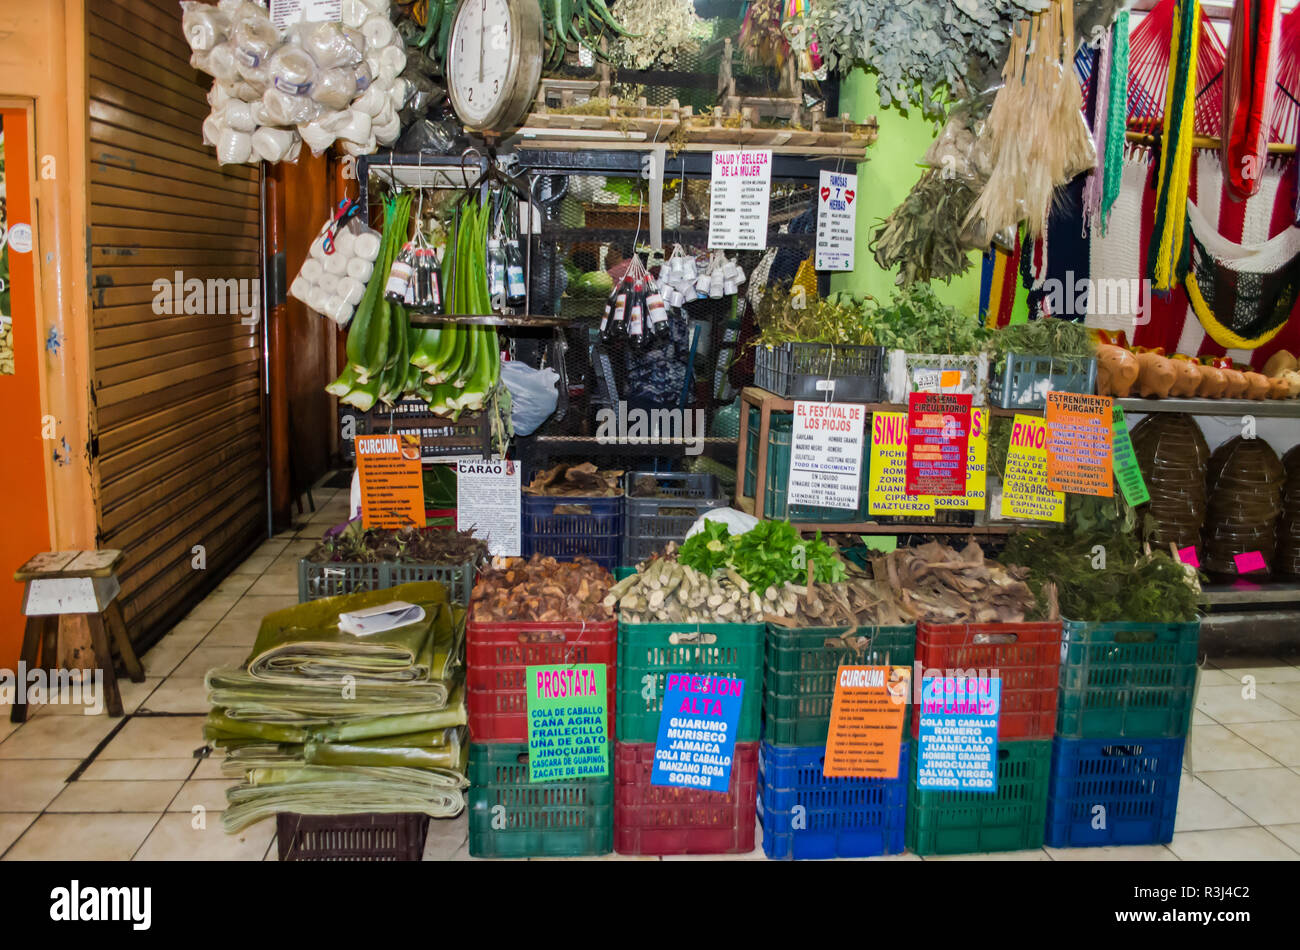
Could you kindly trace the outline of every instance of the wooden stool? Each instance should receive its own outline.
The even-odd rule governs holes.
[[[142,667],[132,648],[120,605],[115,598],[121,590],[114,571],[124,554],[117,550],[48,552],[36,555],[15,573],[15,580],[26,584],[22,610],[27,617],[21,659],[29,670],[43,664],[51,686],[57,662],[57,635],[60,615],[83,615],[87,619],[97,666],[103,670],[107,712],[112,716],[123,716],[123,708],[109,641],[109,630],[117,646],[125,670],[133,682],[142,682],[145,677]],[[27,717],[25,682],[17,683],[10,721],[18,723],[25,722]]]

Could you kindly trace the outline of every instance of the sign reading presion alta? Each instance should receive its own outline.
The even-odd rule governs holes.
[[[666,678],[660,725],[651,780],[652,785],[692,788],[720,792],[728,791],[745,684],[742,679],[669,673]]]
[[[358,435],[355,439],[358,473],[360,485],[363,528],[398,529],[411,526],[423,528],[426,524],[420,442],[419,435],[408,433]]]

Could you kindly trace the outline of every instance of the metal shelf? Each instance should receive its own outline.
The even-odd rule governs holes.
[[[1300,399],[1260,400],[1189,398],[1146,399],[1130,397],[1115,400],[1128,413],[1178,412],[1196,415],[1223,416],[1241,416],[1248,415],[1273,418],[1300,418]]]
[[[435,327],[448,324],[496,326],[516,328],[550,328],[568,325],[575,318],[569,318],[546,315],[474,315],[440,314],[411,311],[407,313],[412,327]]]
[[[1201,603],[1212,605],[1240,605],[1265,604],[1300,603],[1300,581],[1290,580],[1263,580],[1256,582],[1248,581],[1243,579],[1229,584],[1209,584],[1204,586],[1200,599]]]

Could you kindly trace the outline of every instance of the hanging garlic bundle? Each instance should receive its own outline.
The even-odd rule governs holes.
[[[1072,63],[1075,46],[1073,0],[1054,0],[1046,10],[1017,25],[1003,74],[1003,83],[982,134],[992,159],[992,173],[966,218],[966,225],[983,219],[985,233],[992,234],[1025,221],[1031,236],[1042,232],[1055,188],[1096,165],[1096,151],[1082,112],[1082,98]]]

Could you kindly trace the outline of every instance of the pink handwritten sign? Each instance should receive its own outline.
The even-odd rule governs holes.
[[[1244,574],[1267,570],[1267,565],[1260,551],[1252,551],[1233,555],[1238,574]]]
[[[1196,568],[1200,567],[1199,559],[1196,550],[1194,546],[1188,546],[1177,550],[1178,559],[1183,563]]]

